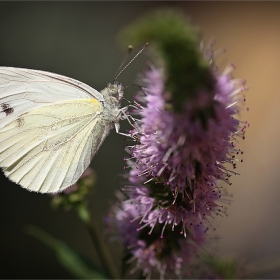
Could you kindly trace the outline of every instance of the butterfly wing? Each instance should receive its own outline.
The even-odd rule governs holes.
[[[2,109],[0,116],[0,165],[7,177],[29,190],[41,192],[56,192],[61,191],[75,183],[89,165],[92,158],[108,133],[109,129],[102,120],[103,105],[95,97],[102,99],[101,94],[88,86],[75,80],[62,76],[46,72],[25,69],[0,67],[0,105]]]
[[[48,72],[42,71],[19,68],[7,67],[0,67],[0,110],[0,128],[21,114],[43,105],[51,104],[59,101],[86,98],[93,98],[103,102],[103,98],[102,94],[85,84],[76,80],[60,75]]]

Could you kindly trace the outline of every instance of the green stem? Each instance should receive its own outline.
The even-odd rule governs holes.
[[[83,203],[78,207],[76,207],[79,216],[84,223],[85,223],[91,238],[98,254],[103,267],[108,275],[111,279],[119,279],[117,269],[113,262],[111,258],[111,255],[106,245],[99,229],[97,225],[91,217],[90,213],[84,203]]]

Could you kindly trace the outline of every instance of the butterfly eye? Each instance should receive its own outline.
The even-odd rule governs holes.
[[[118,84],[113,84],[115,85],[111,85],[107,88],[109,88],[109,94],[110,96],[118,98],[119,94],[119,91],[120,89]]]

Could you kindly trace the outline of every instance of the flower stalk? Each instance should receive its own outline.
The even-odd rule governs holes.
[[[91,215],[88,209],[84,203],[83,203],[76,207],[77,213],[79,217],[85,224],[89,233],[93,243],[97,252],[104,270],[108,276],[112,279],[119,279],[118,272],[118,271],[111,257],[110,251],[108,249],[98,226],[91,217]]]
[[[96,175],[93,169],[89,167],[83,174],[77,183],[63,192],[58,194],[54,195],[52,201],[52,206],[55,208],[61,208],[67,211],[67,210],[74,209],[79,217],[85,225],[88,231],[94,246],[96,250],[105,273],[110,279],[119,279],[118,271],[111,257],[111,255],[98,226],[92,217],[87,205],[87,200],[86,198],[89,193],[94,187],[96,180]]]

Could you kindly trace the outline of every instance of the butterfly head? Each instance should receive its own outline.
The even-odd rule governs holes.
[[[104,96],[105,102],[113,104],[118,107],[119,104],[122,98],[123,98],[124,90],[123,86],[119,83],[115,82],[112,84],[108,84],[108,85],[105,89],[101,91],[102,95]]]
[[[108,87],[108,92],[109,96],[114,98],[118,100],[119,102],[123,97],[124,92],[124,88],[120,83],[116,82],[112,83],[114,84],[109,84]]]
[[[109,122],[116,123],[118,123],[121,115],[120,114],[120,102],[123,97],[124,92],[124,88],[123,87],[120,83],[115,82],[109,85],[101,91],[102,96],[103,95],[104,99],[103,103],[104,113],[103,118]]]

